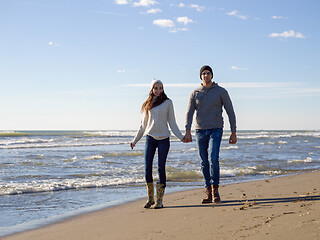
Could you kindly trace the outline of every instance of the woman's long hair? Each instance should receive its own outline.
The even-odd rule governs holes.
[[[148,117],[148,112],[153,108],[162,104],[165,100],[169,99],[163,90],[160,96],[158,96],[158,97],[153,94],[153,88],[152,88],[147,99],[143,104],[141,110],[141,112],[144,112]]]

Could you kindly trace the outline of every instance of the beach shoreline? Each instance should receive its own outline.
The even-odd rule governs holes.
[[[6,217],[0,218],[0,237],[21,231],[37,228],[69,217],[107,207],[110,203],[117,205],[129,201],[134,197],[146,197],[144,178],[145,173],[143,161],[144,149],[143,141],[131,151],[128,145],[136,132],[130,131],[110,131],[46,131],[4,132],[0,138],[1,151],[0,162],[0,173],[2,181],[0,187],[1,214]],[[319,168],[319,131],[238,131],[239,142],[235,145],[229,145],[227,133],[221,143],[220,160],[220,181],[222,185],[231,183],[251,181],[273,177],[312,171]],[[202,188],[203,184],[198,151],[196,143],[183,144],[174,137],[170,144],[170,151],[166,165],[168,186],[165,193],[196,188]],[[154,171],[155,182],[158,174]]]
[[[201,204],[201,199],[204,195],[203,189],[198,189],[166,194],[164,200],[165,208],[158,210],[142,208],[145,198],[97,211],[79,215],[39,228],[2,237],[3,240],[34,239],[199,239],[242,239],[263,239],[267,237],[271,239],[287,238],[294,239],[320,239],[320,171],[312,171],[314,172],[279,177],[262,180],[225,185],[221,185],[220,192],[222,199],[222,204]]]

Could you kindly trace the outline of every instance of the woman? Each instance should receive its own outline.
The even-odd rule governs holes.
[[[155,203],[154,198],[154,190],[152,172],[153,159],[155,154],[156,148],[158,148],[158,167],[159,181],[156,185],[157,193],[157,200],[154,209],[163,208],[163,204],[162,202],[166,185],[166,177],[165,166],[168,152],[169,152],[170,143],[169,139],[170,133],[168,127],[168,122],[173,133],[182,141],[183,137],[176,123],[174,112],[173,103],[164,92],[163,83],[159,80],[154,79],[151,84],[151,88],[148,99],[143,104],[141,110],[143,116],[140,127],[130,146],[133,149],[135,145],[142,137],[146,132],[145,157],[145,176],[148,194],[148,199],[144,207],[145,208],[149,208]]]

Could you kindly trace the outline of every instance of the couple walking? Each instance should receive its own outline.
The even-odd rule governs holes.
[[[200,78],[202,82],[201,86],[193,91],[190,96],[186,116],[186,131],[185,136],[182,135],[176,123],[174,112],[173,103],[164,92],[163,83],[159,80],[153,80],[151,84],[151,88],[148,99],[144,102],[141,109],[143,116],[140,127],[130,145],[133,150],[134,146],[142,137],[146,132],[145,157],[145,176],[148,193],[148,199],[144,207],[149,208],[155,203],[154,198],[154,189],[152,173],[153,158],[155,154],[156,148],[158,148],[158,165],[159,181],[156,185],[157,193],[157,199],[155,209],[164,207],[162,202],[166,185],[166,178],[165,165],[170,146],[168,123],[175,136],[185,143],[192,142],[191,127],[195,110],[196,112],[196,122],[195,126],[198,149],[201,160],[201,168],[205,182],[206,196],[201,203],[219,203],[221,200],[218,192],[220,175],[219,160],[219,153],[223,130],[223,126],[222,107],[224,107],[228,115],[231,129],[231,135],[229,139],[229,144],[234,144],[237,142],[236,131],[236,119],[231,100],[226,90],[213,81],[213,71],[210,66],[206,65],[200,69]]]

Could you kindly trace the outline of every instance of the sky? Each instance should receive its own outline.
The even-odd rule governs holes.
[[[190,93],[201,84],[199,70],[204,65],[210,65],[215,73],[214,81],[227,90],[232,100],[237,119],[237,130],[320,130],[320,120],[320,60],[319,56],[320,50],[320,0],[270,0],[266,1],[248,0],[164,0],[0,0],[0,130],[137,130],[141,120],[141,106],[148,96],[151,81],[155,78],[162,80],[166,94],[173,102],[177,122],[180,129],[184,129],[186,110]],[[228,116],[224,114],[225,130],[229,130]]]

